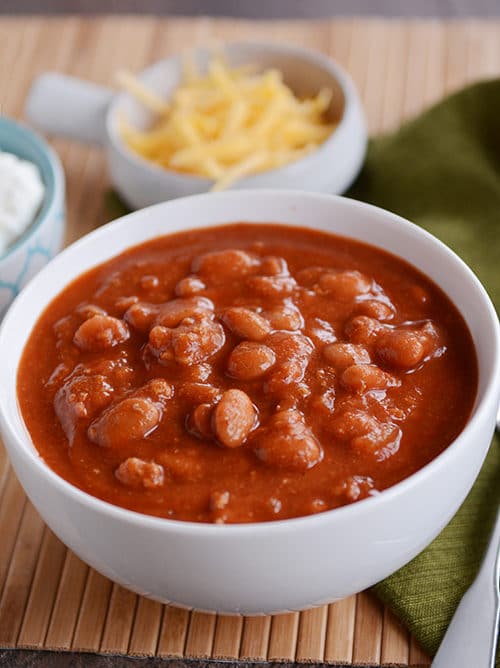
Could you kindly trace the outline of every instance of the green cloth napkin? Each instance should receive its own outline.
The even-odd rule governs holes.
[[[446,99],[391,135],[373,139],[370,143],[364,168],[348,195],[393,211],[424,227],[454,249],[472,268],[486,287],[498,310],[500,300],[500,79],[473,85]],[[375,592],[397,615],[430,653],[434,654],[458,603],[477,572],[500,501],[500,437],[496,435],[484,466],[472,490],[456,516],[428,548],[407,565],[375,587]]]
[[[373,139],[370,143],[365,165],[357,181],[347,195],[394,211],[427,229],[455,250],[473,269],[487,288],[496,305],[500,308],[500,80],[474,85],[448,98],[391,135]],[[456,516],[434,542],[409,564],[375,587],[376,594],[389,605],[428,651],[434,654],[459,601],[473,579],[481,560],[500,501],[500,438],[496,436],[484,466],[471,492]],[[108,207],[113,218],[126,212],[114,194],[108,196]]]

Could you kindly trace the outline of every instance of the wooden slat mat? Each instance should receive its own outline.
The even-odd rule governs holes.
[[[367,593],[331,605],[299,614],[254,618],[229,618],[166,607],[130,593],[90,569],[62,545],[46,527],[26,499],[0,447],[0,647],[47,648],[161,656],[266,660],[289,660],[339,663],[426,666],[429,660],[387,609]],[[500,69],[500,23],[470,21],[453,23],[348,19],[317,22],[257,23],[231,20],[106,17],[100,19],[24,17],[0,19],[0,110],[7,115],[21,117],[23,101],[33,76],[47,69],[59,70],[109,85],[118,66],[136,70],[161,57],[209,40],[268,39],[292,42],[328,52],[347,68],[360,88],[372,134],[398,126],[403,118],[413,115],[449,91],[475,79],[497,75]],[[104,200],[107,179],[101,151],[54,139],[65,166],[68,182],[68,241],[73,240],[110,218]]]

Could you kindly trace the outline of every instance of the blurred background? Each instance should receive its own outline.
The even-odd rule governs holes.
[[[500,14],[500,2],[495,0],[289,0],[95,0],[0,0],[0,13],[130,13],[172,15],[192,15],[231,16],[251,18],[321,18],[339,15],[391,16],[408,17],[441,17],[494,16]]]

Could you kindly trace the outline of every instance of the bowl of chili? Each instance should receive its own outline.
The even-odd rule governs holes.
[[[197,196],[168,202],[131,214],[88,235],[53,260],[17,298],[0,330],[0,347],[5,353],[5,372],[0,394],[0,426],[12,464],[26,492],[52,530],[86,562],[121,585],[161,601],[230,614],[260,614],[302,609],[336,600],[374,584],[409,561],[437,535],[463,502],[484,460],[493,430],[500,391],[500,341],[497,317],[486,292],[469,268],[449,249],[425,231],[391,213],[366,204],[334,196],[284,191],[244,191]]]

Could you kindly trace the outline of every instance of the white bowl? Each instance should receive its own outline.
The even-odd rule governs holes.
[[[140,208],[176,197],[206,192],[213,185],[211,180],[168,170],[150,163],[133,152],[122,141],[118,128],[118,120],[122,112],[137,127],[148,128],[153,116],[128,93],[114,94],[107,89],[63,75],[47,73],[35,80],[26,104],[26,116],[43,130],[105,145],[111,179],[120,196],[133,208]],[[286,82],[300,95],[315,94],[324,86],[333,89],[331,115],[340,122],[329,138],[311,154],[284,167],[267,171],[242,179],[233,185],[233,189],[264,188],[290,188],[337,194],[344,192],[354,180],[362,165],[366,149],[367,133],[359,97],[351,79],[337,63],[319,53],[289,45],[259,42],[230,44],[224,47],[229,62],[234,65],[252,63],[262,69],[276,67],[282,71]],[[182,80],[182,58],[178,56],[158,62],[141,73],[138,77],[151,89],[167,99]],[[202,70],[206,66],[211,54],[207,49],[197,49],[194,54]]]
[[[35,278],[14,303],[0,330],[0,348],[3,357],[0,390],[0,426],[12,463],[25,491],[49,526],[79,557],[111,579],[135,591],[163,601],[204,610],[252,614],[294,610],[330,602],[366,588],[398,569],[429,544],[456,512],[474,482],[490,444],[500,392],[500,340],[497,316],[485,291],[473,273],[451,250],[421,229],[395,215],[360,202],[334,196],[278,191],[245,191],[196,196],[165,203],[129,215],[94,232],[64,251]],[[176,521],[147,516],[113,506],[77,489],[50,470],[38,455],[23,422],[16,397],[16,377],[20,355],[36,319],[64,285],[88,269],[135,244],[165,233],[241,220],[259,223],[273,221],[294,225],[304,225],[345,235],[379,246],[409,261],[440,285],[465,316],[476,347],[479,366],[479,390],[473,413],[461,435],[440,455],[414,475],[376,496],[345,507],[298,519],[242,525],[213,525]]]
[[[6,117],[0,117],[0,150],[6,151],[35,164],[39,169],[45,188],[44,200],[38,215],[28,228],[0,257],[0,320],[15,297],[28,282],[62,247],[65,225],[65,186],[63,169],[55,152],[35,133],[26,126]]]

